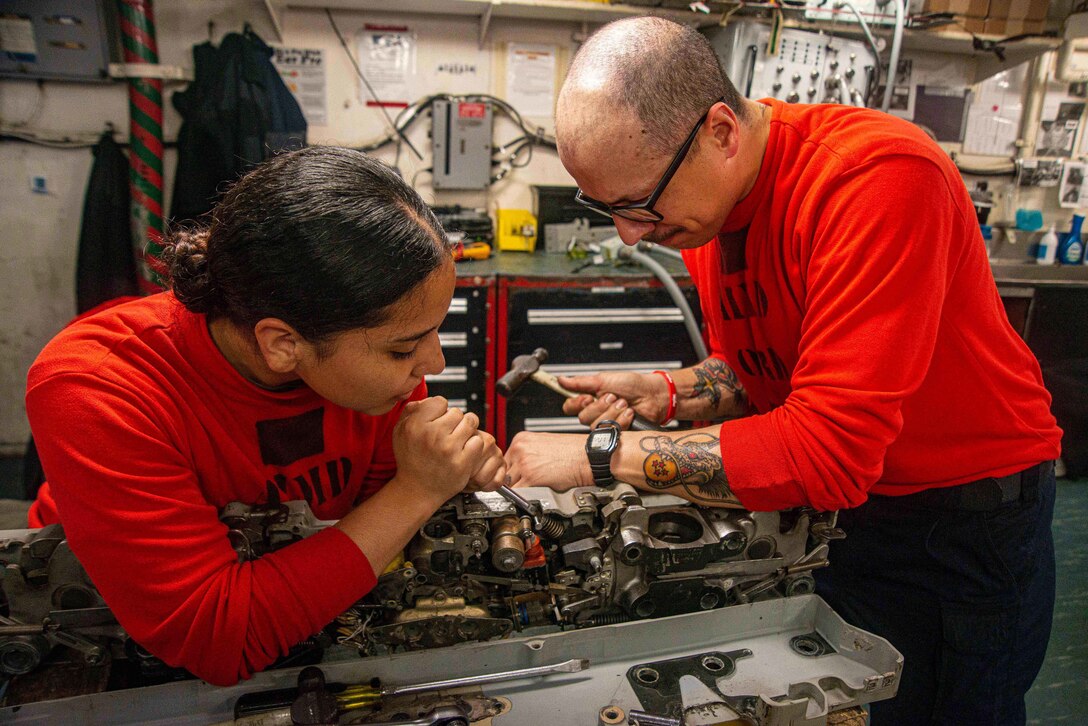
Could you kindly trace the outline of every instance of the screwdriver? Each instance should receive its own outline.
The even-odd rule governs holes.
[[[466,243],[458,242],[454,245],[453,252],[453,257],[455,261],[466,260],[485,260],[489,258],[491,254],[491,246],[486,243],[481,241]]]
[[[383,697],[405,695],[482,684],[489,684],[503,681],[542,676],[560,672],[572,673],[581,671],[588,667],[589,659],[571,659],[557,664],[445,680],[399,686],[378,687],[360,684],[346,687],[338,696],[338,700],[343,708],[349,708],[344,702],[352,703],[351,709],[373,704]]]

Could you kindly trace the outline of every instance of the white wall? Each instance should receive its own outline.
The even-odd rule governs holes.
[[[20,453],[29,435],[23,402],[27,369],[42,347],[75,313],[75,263],[83,199],[92,159],[89,149],[65,150],[7,141],[0,143],[0,456]],[[126,84],[85,84],[2,80],[0,84],[0,117],[5,125],[24,123],[23,129],[97,135],[110,121],[127,136],[128,118]],[[378,110],[364,106],[355,73],[321,10],[288,10],[283,21],[284,45],[325,49],[328,59],[328,126],[311,126],[310,143],[360,145],[383,136],[389,128]],[[260,0],[202,0],[156,3],[157,36],[162,64],[192,66],[191,47],[208,39],[208,21],[215,22],[215,40],[249,22],[268,43],[276,40],[269,16]],[[354,49],[353,35],[366,23],[407,25],[417,34],[419,67],[423,69],[439,54],[475,53],[479,28],[474,19],[336,11],[334,17]],[[516,170],[486,193],[433,192],[428,174],[418,174],[418,190],[432,203],[532,208],[531,184],[572,184],[553,152],[537,149],[530,167]],[[580,24],[556,22],[546,23],[497,19],[492,22],[485,50],[491,53],[490,85],[476,91],[504,96],[504,57],[507,42],[548,43],[557,47],[557,77],[562,77],[574,46],[573,33],[584,31]],[[401,165],[407,180],[429,164],[428,122],[419,121],[409,135],[425,159],[419,162],[402,148]],[[177,84],[164,92],[164,134],[169,141],[176,137],[181,120],[168,102]],[[510,123],[499,120],[493,138],[500,143],[519,134]],[[175,162],[173,151],[166,151],[166,196],[170,198]],[[31,176],[46,176],[49,194],[35,194],[30,190]],[[553,130],[551,118],[529,118],[531,123]],[[395,150],[391,147],[376,154],[391,163]],[[445,88],[420,88],[425,94]]]

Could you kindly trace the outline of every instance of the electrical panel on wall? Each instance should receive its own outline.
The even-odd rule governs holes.
[[[108,71],[111,55],[116,57],[116,14],[113,1],[103,0],[0,0],[0,77],[78,81],[109,81]]]
[[[455,98],[435,99],[432,109],[433,188],[437,190],[486,190],[491,183],[492,157],[492,131],[493,119],[491,103],[459,100]]]
[[[768,52],[771,30],[768,25],[754,21],[744,20],[704,32],[721,58],[727,74],[742,94],[751,99],[770,97],[793,103],[839,103],[851,105],[865,105],[866,95],[873,82],[877,66],[872,52],[866,43],[819,33],[790,29],[781,30],[778,53],[772,56]]]

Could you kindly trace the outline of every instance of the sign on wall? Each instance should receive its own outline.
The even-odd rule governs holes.
[[[368,106],[406,107],[411,102],[410,79],[415,72],[416,56],[416,37],[406,26],[380,26],[367,24],[358,37],[358,55],[360,67],[370,85],[369,89],[361,82],[360,94]]]
[[[307,49],[284,47],[274,47],[273,64],[298,103],[309,125],[324,126],[328,125],[327,105],[327,83],[324,51],[320,49]]]
[[[550,45],[509,43],[506,62],[506,100],[524,116],[551,118],[554,110],[556,86],[556,48]]]

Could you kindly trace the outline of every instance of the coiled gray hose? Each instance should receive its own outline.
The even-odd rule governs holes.
[[[639,248],[622,245],[617,252],[617,256],[622,259],[629,259],[645,267],[655,275],[664,287],[682,314],[685,327],[697,356],[697,361],[703,361],[709,356],[699,326],[688,302],[677,284],[670,274],[658,261],[639,249],[643,246],[640,243]],[[680,258],[680,253],[654,245],[650,248],[657,252],[666,252]]]

